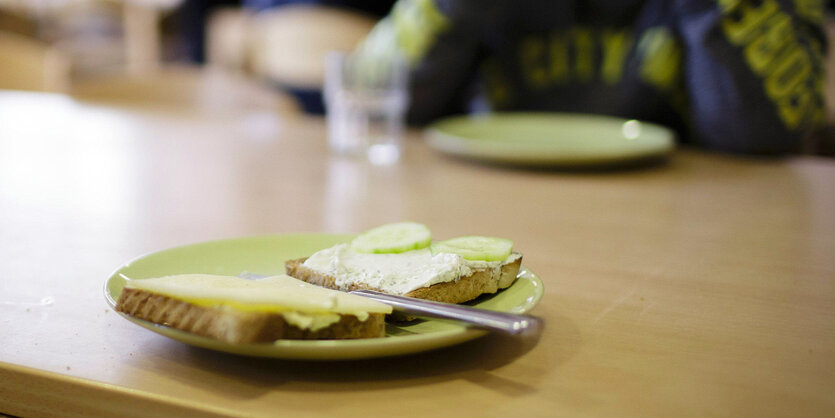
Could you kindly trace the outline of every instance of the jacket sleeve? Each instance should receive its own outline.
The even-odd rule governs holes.
[[[365,55],[397,52],[403,55],[410,67],[409,78],[410,104],[406,120],[412,124],[425,124],[441,116],[465,111],[467,93],[476,70],[481,26],[479,17],[487,14],[488,2],[453,0],[398,0],[390,14],[378,23],[359,48]],[[483,13],[472,13],[480,9]]]
[[[793,1],[763,0],[679,0],[676,12],[677,23],[684,49],[684,86],[690,107],[686,112],[690,128],[691,140],[705,147],[729,152],[771,154],[797,151],[802,147],[804,139],[824,122],[825,104],[823,90],[826,40],[823,30],[823,2],[800,0]]]

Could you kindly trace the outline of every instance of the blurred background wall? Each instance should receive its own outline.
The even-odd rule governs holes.
[[[348,1],[216,0],[0,0],[0,88],[62,92],[71,90],[80,83],[115,75],[137,77],[157,74],[173,66],[211,67],[250,77],[265,87],[290,93],[305,111],[321,114],[321,101],[318,95],[322,83],[324,54],[331,50],[350,50],[392,6],[393,0]],[[835,20],[831,4],[828,29],[830,44],[835,40]],[[835,82],[827,85],[829,103],[835,96]],[[835,69],[835,56],[829,53],[828,68]],[[835,122],[835,106],[829,106],[829,120]]]
[[[67,92],[80,83],[114,76],[143,77],[164,72],[173,67],[219,68],[253,78],[266,87],[290,92],[305,110],[316,113],[323,111],[318,93],[322,84],[324,55],[329,50],[351,50],[390,8],[394,1],[180,0],[0,0],[0,89]]]

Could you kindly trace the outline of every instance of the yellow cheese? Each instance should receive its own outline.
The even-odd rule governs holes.
[[[241,310],[286,313],[285,317],[292,323],[308,323],[312,326],[323,321],[310,318],[314,316],[327,315],[330,319],[337,318],[335,314],[355,315],[362,321],[371,313],[391,313],[391,307],[370,299],[309,284],[285,275],[274,276],[256,280],[244,279],[239,277],[202,274],[185,274],[149,279],[129,280],[125,286],[170,297],[200,306],[214,306]]]

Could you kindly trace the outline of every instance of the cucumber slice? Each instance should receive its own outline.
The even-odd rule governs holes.
[[[351,244],[352,248],[356,251],[366,253],[398,253],[425,248],[431,243],[431,233],[428,227],[422,224],[413,222],[402,222],[389,224],[374,228],[363,233],[354,239]]]
[[[452,253],[460,255],[465,259],[469,260],[488,261],[503,261],[510,255],[514,244],[511,240],[499,238],[478,236],[466,236],[438,242],[431,243],[431,250],[433,254],[442,253]]]

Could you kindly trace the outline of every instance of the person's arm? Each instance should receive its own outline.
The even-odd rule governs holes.
[[[770,154],[799,151],[806,136],[823,123],[825,112],[823,90],[826,41],[821,27],[823,20],[822,2],[806,1],[750,0],[678,0],[677,5],[677,21],[684,48],[684,81],[689,103],[689,123],[693,141],[708,148],[732,152]]]
[[[429,0],[399,0],[388,16],[379,22],[358,49],[362,54],[382,56],[396,52],[404,56],[410,67],[409,82],[410,104],[406,120],[412,124],[424,124],[444,115],[464,111],[462,107],[477,64],[478,42],[483,17],[487,16],[488,2]]]

